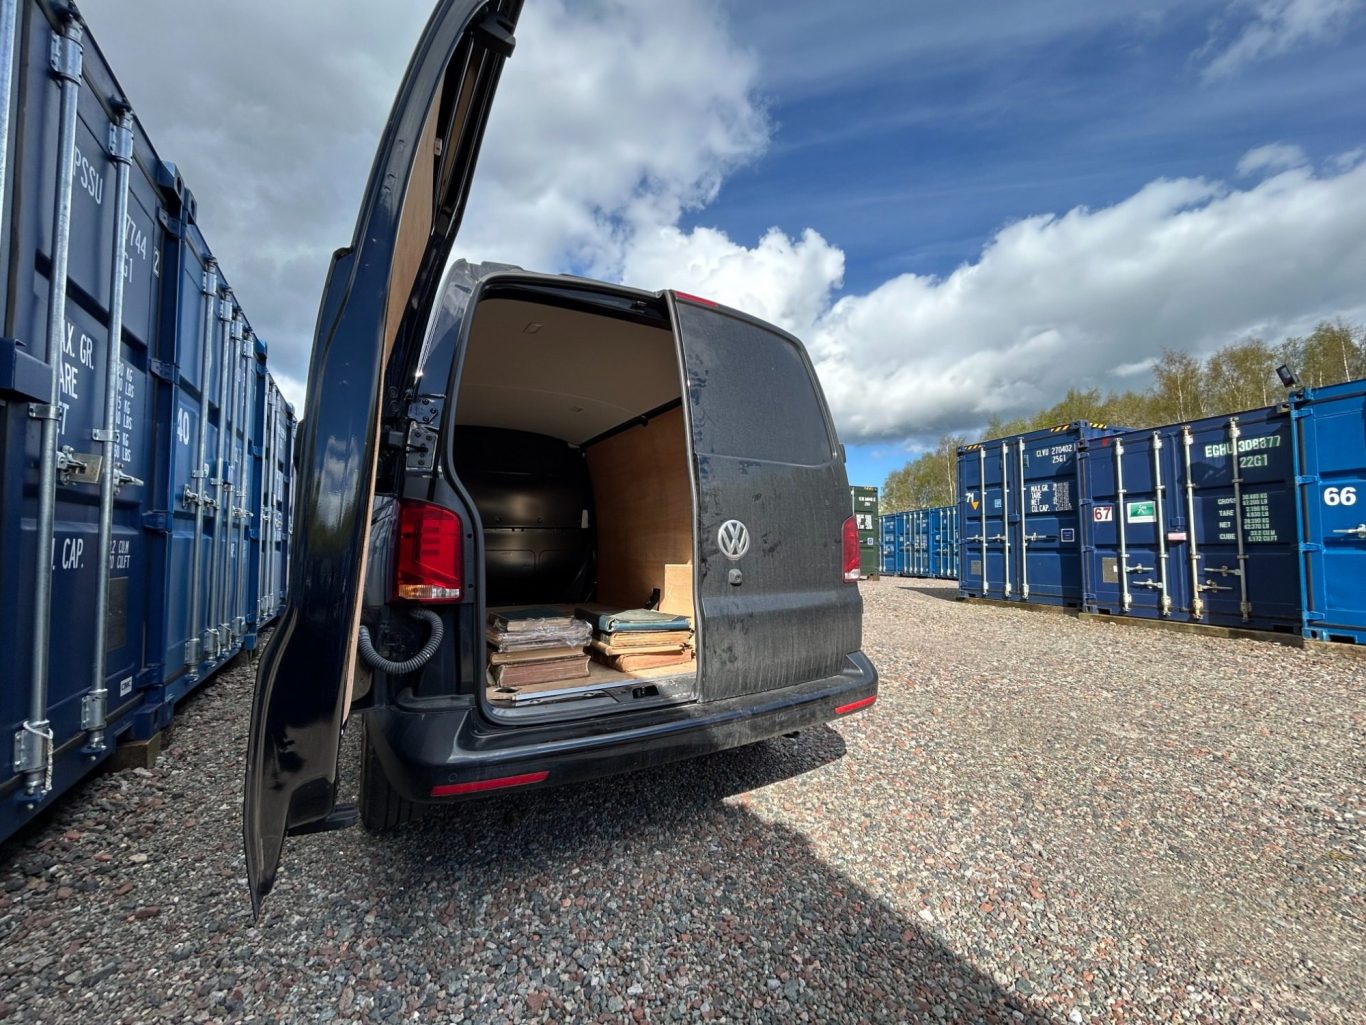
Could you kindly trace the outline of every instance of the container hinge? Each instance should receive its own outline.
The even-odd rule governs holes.
[[[225,322],[233,320],[233,303],[229,293],[226,297],[220,297],[218,301],[218,319]]]
[[[116,161],[125,162],[130,161],[133,154],[133,133],[130,126],[113,121],[110,125],[108,148],[111,158]]]
[[[94,428],[91,432],[92,440],[101,443],[112,443],[118,441],[118,432],[112,430],[101,428]]]
[[[40,798],[52,790],[53,756],[53,734],[50,722],[45,720],[39,722],[25,721],[14,737],[13,771],[27,774],[28,778],[25,783],[26,795],[31,798]]]
[[[1307,610],[1303,612],[1303,618],[1307,621],[1321,621],[1326,618],[1324,613],[1316,611]]]
[[[87,731],[102,731],[107,724],[107,691],[103,686],[83,696],[81,703],[81,729]]]
[[[50,49],[50,67],[56,77],[79,83],[81,75],[83,50],[81,44],[81,28],[72,21],[65,29],[71,35],[53,32]]]
[[[182,219],[174,216],[162,209],[158,215],[158,219],[168,235],[178,240],[183,238],[186,226],[186,222]]]
[[[103,460],[101,456],[88,453],[78,453],[69,446],[63,446],[57,453],[56,465],[59,476],[64,484],[80,483],[85,484],[99,484]]]
[[[1320,484],[1321,478],[1317,475],[1297,475],[1294,479],[1295,484],[1299,486]]]
[[[174,383],[179,379],[178,363],[159,360],[150,360],[148,366],[153,376],[159,379]]]
[[[201,641],[197,638],[191,638],[186,641],[185,649],[186,649],[185,665],[194,671],[202,657],[201,646]]]
[[[31,403],[28,408],[28,414],[30,418],[40,420],[55,420],[59,421],[61,418],[61,411],[58,406],[43,404]]]
[[[1335,529],[1331,532],[1336,535],[1345,535],[1354,536],[1366,539],[1366,522],[1351,528]]]
[[[201,294],[211,297],[217,296],[217,270],[216,263],[211,260],[206,264],[206,268],[201,280]]]
[[[169,533],[171,517],[167,512],[158,511],[145,513],[142,519],[142,526],[144,530],[162,533]]]
[[[1290,410],[1290,416],[1292,420],[1298,420],[1313,416],[1313,409],[1305,407],[1297,407]]]
[[[1315,553],[1324,551],[1324,547],[1321,543],[1313,542],[1305,542],[1298,546],[1299,553]]]

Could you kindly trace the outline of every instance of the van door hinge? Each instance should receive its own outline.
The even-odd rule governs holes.
[[[515,49],[516,41],[513,32],[513,25],[505,16],[498,12],[491,12],[474,30],[474,37],[481,46],[506,59],[511,57]]]

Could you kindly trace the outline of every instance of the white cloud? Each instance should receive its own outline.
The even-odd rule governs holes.
[[[1251,177],[1261,173],[1281,171],[1304,166],[1309,163],[1307,155],[1301,147],[1282,143],[1272,143],[1248,151],[1238,162],[1236,172],[1239,177]]]
[[[1117,376],[1132,387],[1165,345],[1203,352],[1253,332],[1274,338],[1335,314],[1360,321],[1366,310],[1366,163],[1320,175],[1307,168],[1290,169],[1242,190],[1204,179],[1156,180],[1114,206],[1030,217],[1000,229],[974,260],[945,277],[901,275],[864,294],[844,295],[812,316],[810,297],[834,294],[842,268],[840,251],[812,232],[796,242],[772,231],[753,248],[742,248],[716,231],[665,232],[666,246],[649,246],[654,273],[748,306],[804,334],[845,440],[927,437],[943,430],[975,430],[990,416],[1030,413],[1057,400],[1070,386],[1109,386]]]
[[[682,228],[685,213],[706,208],[731,171],[763,152],[769,133],[754,56],[734,41],[715,0],[604,0],[571,7],[566,0],[527,4],[516,53],[501,83],[458,253],[618,279],[645,287],[679,287],[746,308],[807,338],[840,427],[847,440],[920,437],[1046,406],[1072,385],[1136,383],[1161,346],[1209,348],[1254,330],[1273,336],[1326,316],[1362,320],[1366,307],[1366,169],[1358,152],[1312,170],[1294,146],[1277,142],[1247,154],[1237,167],[1246,187],[1199,179],[1156,180],[1115,206],[1028,217],[999,229],[974,259],[945,276],[901,275],[863,294],[841,294],[846,258],[815,207],[795,237],[773,228],[756,240],[734,239],[711,227]],[[179,163],[200,199],[201,221],[293,400],[305,375],[317,300],[330,251],[350,238],[357,202],[392,95],[420,25],[420,13],[351,1],[332,18],[262,0],[243,0],[228,34],[212,9],[168,0],[144,0],[136,18],[92,17],[94,31],[126,84],[162,155]],[[1264,0],[1247,9],[1287,38],[1313,37],[1301,0]],[[1319,0],[1320,25],[1333,23],[1342,0]],[[1241,61],[1274,52],[1267,42],[1247,51]]]
[[[518,50],[501,81],[459,245],[464,256],[523,264],[538,269],[571,269],[607,277],[621,274],[623,245],[637,234],[676,224],[685,211],[698,209],[713,200],[726,174],[761,151],[768,142],[768,124],[755,95],[757,59],[734,42],[713,2],[607,0],[570,9],[564,0],[544,0],[527,6],[518,33]]]
[[[1278,55],[1305,44],[1328,42],[1344,30],[1366,5],[1362,0],[1235,0],[1225,24],[1238,23],[1231,40],[1218,34],[1207,43],[1199,56],[1207,59],[1203,74],[1207,80],[1225,79],[1232,76],[1249,64]]]

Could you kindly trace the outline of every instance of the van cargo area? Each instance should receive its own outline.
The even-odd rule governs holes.
[[[552,636],[541,649],[502,651],[490,643],[485,681],[487,706],[495,715],[544,717],[546,706],[572,704],[575,712],[694,700],[697,695],[694,635],[694,506],[678,347],[662,302],[592,303],[580,294],[520,291],[506,284],[487,293],[474,312],[459,378],[450,437],[452,466],[477,511],[482,533],[484,605],[492,617],[507,608],[585,620],[619,610],[651,609],[685,619],[686,625],[670,633],[597,631],[556,644]]]

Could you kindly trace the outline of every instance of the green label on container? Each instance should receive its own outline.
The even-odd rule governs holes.
[[[1148,501],[1127,503],[1126,514],[1126,521],[1134,524],[1151,523],[1156,523],[1156,513],[1155,502]]]

